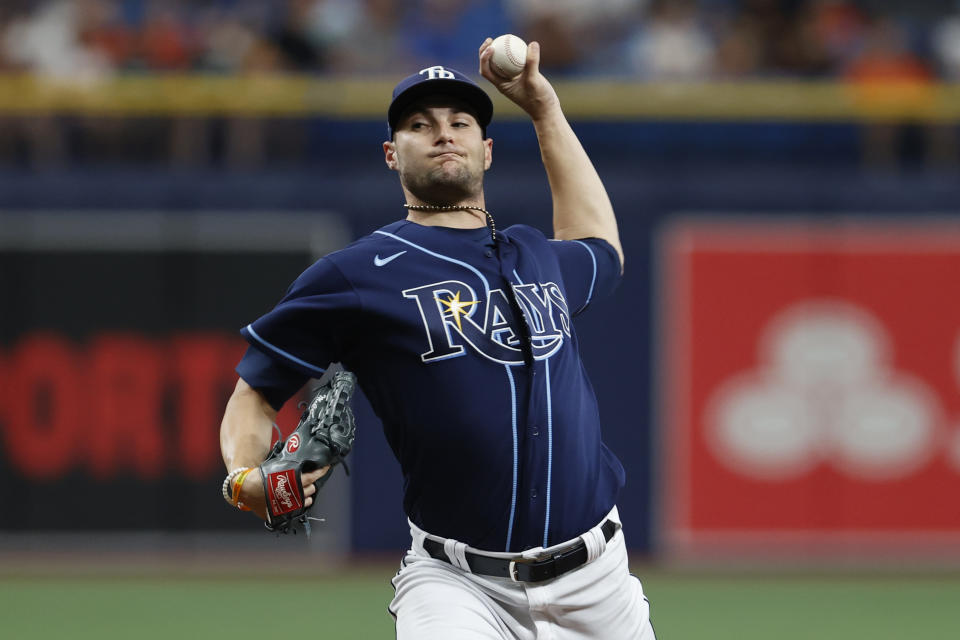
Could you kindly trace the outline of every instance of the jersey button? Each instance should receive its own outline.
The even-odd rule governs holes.
[[[537,494],[538,495],[536,488],[531,491],[531,498],[533,499],[537,498]]]
[[[533,426],[532,435],[534,436],[538,436],[540,432],[539,431],[539,427],[535,426],[534,428]]]
[[[489,249],[488,248],[485,252],[486,257],[491,258],[494,256],[493,251]]]

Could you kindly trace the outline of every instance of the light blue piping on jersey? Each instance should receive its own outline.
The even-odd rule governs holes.
[[[265,347],[286,358],[295,363],[314,371],[318,372],[322,375],[326,370],[311,364],[271,344],[259,336],[255,331],[251,325],[247,325],[246,329],[254,339]]]
[[[552,468],[552,452],[553,448],[552,433],[552,406],[550,372],[549,359],[544,361],[545,367],[545,380],[547,403],[548,448],[547,488],[546,493],[546,513],[543,540],[543,547],[548,547],[548,536],[550,516],[551,502]]]
[[[552,401],[550,375],[549,358],[544,360],[545,368],[545,381],[547,405],[548,450],[547,482],[546,495],[546,509],[545,522],[542,547],[547,547],[551,504],[552,472],[552,452],[553,448],[552,433]],[[522,280],[514,268],[513,274],[520,285],[524,284]],[[594,259],[594,278],[596,274],[596,264]],[[592,283],[590,294],[592,295]]]
[[[513,480],[510,517],[507,538],[507,543],[505,551],[509,551],[512,539],[512,531],[514,522],[515,514],[516,501],[518,489],[518,432],[516,410],[516,392],[515,383],[510,365],[505,365],[510,384],[511,392],[512,425],[513,447]],[[513,273],[519,284],[524,284],[514,268]]]
[[[505,551],[509,551],[511,544],[516,505],[518,486],[518,441],[516,388],[510,365],[504,365],[510,385],[511,395],[511,406],[513,449],[513,461],[512,492],[510,513]]]
[[[597,274],[597,263],[595,255],[592,249],[585,243],[579,240],[573,240],[587,249],[591,257],[593,265],[593,274],[586,302],[584,304],[576,313],[582,312],[589,304],[592,298]]]
[[[473,272],[483,282],[487,298],[489,301],[490,289],[489,284],[485,277],[474,267],[462,261],[434,252],[403,238],[391,233],[376,229],[375,233],[387,236],[397,240],[430,255],[464,267]]]

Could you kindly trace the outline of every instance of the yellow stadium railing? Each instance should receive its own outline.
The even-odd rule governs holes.
[[[304,75],[222,76],[194,75],[125,75],[95,79],[52,78],[18,74],[0,75],[0,115],[62,114],[118,117],[171,116],[329,117],[339,119],[374,119],[383,118],[395,78],[346,79]],[[643,83],[609,79],[555,82],[568,116],[581,120],[664,120],[735,121],[758,120],[807,121],[901,121],[960,122],[960,84],[931,84],[916,82],[885,84],[850,84],[841,82],[785,80],[687,83]],[[520,111],[501,96],[494,95],[498,117],[520,118]]]

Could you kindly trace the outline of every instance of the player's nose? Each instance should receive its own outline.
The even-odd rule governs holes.
[[[451,124],[443,122],[439,122],[436,128],[436,138],[435,143],[438,144],[453,142],[455,138],[455,129]]]

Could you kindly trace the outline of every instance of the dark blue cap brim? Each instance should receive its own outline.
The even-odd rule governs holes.
[[[456,79],[437,79],[420,82],[409,87],[394,98],[388,110],[388,133],[391,137],[397,122],[407,109],[414,103],[422,98],[432,95],[449,95],[463,101],[473,109],[479,125],[485,130],[492,119],[493,111],[493,104],[487,93],[475,84]]]

